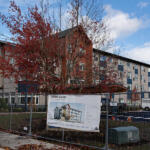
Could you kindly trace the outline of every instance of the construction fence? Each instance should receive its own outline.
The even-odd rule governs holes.
[[[0,93],[0,130],[10,132],[16,133],[22,135],[27,135],[35,137],[33,138],[43,139],[55,143],[62,143],[79,147],[79,149],[105,149],[124,150],[128,149],[135,150],[145,150],[149,149],[150,145],[150,93],[148,92],[128,92],[124,93],[114,93],[109,94],[97,94],[102,96],[100,100],[102,104],[100,117],[99,132],[87,132],[72,130],[65,129],[53,127],[49,130],[46,129],[47,112],[47,108],[45,96],[41,94],[32,94],[26,95],[15,93]]]

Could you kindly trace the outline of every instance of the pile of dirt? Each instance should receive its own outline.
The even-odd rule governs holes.
[[[19,148],[18,146],[18,150],[50,150],[52,149],[47,149],[42,146],[43,145],[32,144],[28,144],[26,145],[21,145]]]

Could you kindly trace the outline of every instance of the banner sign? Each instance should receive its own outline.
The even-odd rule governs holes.
[[[19,81],[18,84],[18,92],[21,93],[37,93],[38,92],[38,88],[39,86],[37,82],[33,81]]]
[[[47,122],[47,126],[49,127],[54,126],[52,127],[57,127],[71,129],[79,130],[84,131],[95,132],[99,132],[99,128],[101,109],[101,96],[97,95],[49,95],[48,98],[48,103]]]

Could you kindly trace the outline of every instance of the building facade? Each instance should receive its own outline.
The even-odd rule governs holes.
[[[106,76],[113,80],[113,76],[116,76],[116,82],[120,83],[128,89],[127,93],[122,93],[118,94],[114,92],[112,96],[113,101],[122,103],[135,104],[141,104],[142,99],[150,98],[150,65],[148,64],[124,57],[107,52],[101,50],[93,49],[91,41],[89,40],[87,36],[80,27],[77,31],[75,27],[74,29],[64,31],[59,33],[60,43],[62,43],[65,50],[65,56],[61,66],[62,71],[61,77],[62,75],[64,79],[68,78],[67,79],[68,84],[74,84],[83,83],[94,84],[96,85],[100,83],[105,80]],[[16,92],[18,91],[18,85],[14,82],[13,78],[5,79],[2,77],[0,77],[0,97],[4,97],[4,98],[8,99],[8,103],[18,104],[23,106],[25,102],[25,95]],[[34,95],[34,105],[39,106],[45,105],[45,100],[44,95]],[[3,41],[0,41],[0,54],[3,55],[3,48],[7,43]],[[76,60],[72,59],[73,55],[79,58]],[[31,95],[28,95],[28,101],[32,100],[31,99]],[[67,71],[69,68],[69,78]],[[82,53],[82,58],[81,56]]]
[[[93,49],[93,66],[95,66],[100,69],[99,70],[98,72],[102,72],[102,70],[106,68],[102,64],[106,64],[111,66],[113,67],[116,72],[117,70],[118,81],[122,83],[128,90],[126,93],[114,94],[113,99],[114,101],[123,103],[134,104],[141,104],[142,100],[142,99],[146,99],[150,98],[150,65],[145,63],[141,62],[131,59],[117,55],[99,50],[95,49]],[[104,78],[102,80],[101,74],[98,74],[94,75],[93,81],[97,84],[103,80]]]

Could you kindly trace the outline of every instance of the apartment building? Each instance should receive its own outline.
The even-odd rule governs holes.
[[[91,41],[88,38],[81,27],[79,28],[74,28],[63,31],[59,33],[60,43],[64,43],[63,44],[65,50],[64,52],[66,57],[64,59],[61,67],[62,71],[61,75],[64,79],[67,78],[67,68],[69,65],[70,72],[70,76],[68,79],[68,84],[73,83],[77,84],[82,82],[88,84],[98,84],[104,80],[105,80],[105,75],[109,73],[110,78],[113,73],[117,73],[116,82],[121,84],[128,88],[128,93],[122,93],[118,94],[114,93],[112,96],[112,99],[117,102],[126,103],[132,103],[141,104],[142,99],[146,98],[150,98],[150,65],[148,64],[131,59],[100,50],[93,49]],[[8,99],[8,102],[12,103],[16,103],[20,105],[24,105],[25,101],[25,95],[19,93],[17,99],[15,94],[18,90],[18,85],[14,82],[13,78],[5,79],[1,77],[0,80],[0,96],[3,96]],[[45,105],[44,95],[35,95],[34,100],[36,105],[39,106]],[[84,57],[80,57],[80,58],[76,60],[77,67],[72,68],[72,60],[69,60],[69,58],[78,54],[83,54]],[[3,52],[3,46],[8,43],[0,40],[0,49],[1,55]],[[134,96],[130,92],[140,92]],[[31,99],[31,95],[28,95],[28,101],[32,100]],[[76,49],[79,53],[74,52],[74,49]],[[73,48],[74,44],[77,47]]]
[[[107,69],[106,65],[104,66],[103,64],[107,64],[108,66],[112,66],[114,70],[118,72],[117,77],[118,75],[118,82],[122,83],[128,89],[127,93],[123,93],[117,94],[117,93],[113,95],[113,100],[117,102],[126,103],[130,104],[133,103],[137,104],[141,104],[142,99],[150,98],[150,65],[145,63],[141,62],[131,59],[117,55],[107,52],[95,49],[93,49],[93,66],[97,66],[95,67],[99,68],[99,73],[103,71],[102,70],[106,68]],[[101,77],[101,74],[95,74],[97,75],[93,75],[93,81],[97,84],[103,80],[105,79]],[[136,94],[131,94],[131,93],[135,93]]]
[[[60,45],[59,45],[62,49],[63,54],[61,66],[58,68],[56,68],[57,75],[62,79],[69,84],[80,84],[84,83],[90,85],[88,84],[92,84],[92,43],[87,36],[83,30],[81,26],[69,29],[68,29],[59,33],[58,36],[60,41]],[[16,103],[20,105],[24,105],[25,103],[25,95],[18,93],[18,84],[15,83],[13,78],[6,79],[1,77],[0,80],[0,84],[1,88],[0,92],[0,96],[6,98],[9,103]],[[45,105],[45,100],[44,95],[40,94],[42,95],[35,96],[34,99],[36,105]],[[1,52],[4,51],[3,47],[9,43],[1,41],[0,42],[1,43],[0,50]],[[31,95],[28,95],[28,103],[29,103],[31,99]],[[16,94],[15,94],[16,92],[18,96],[16,99]]]

